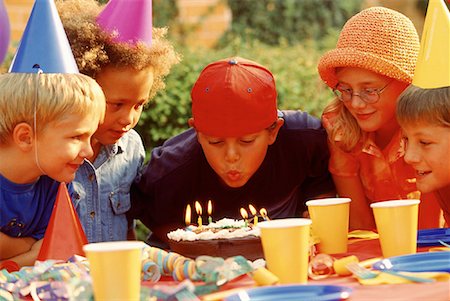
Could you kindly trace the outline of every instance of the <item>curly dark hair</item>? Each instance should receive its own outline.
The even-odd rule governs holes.
[[[151,67],[154,75],[154,82],[148,98],[151,98],[160,90],[165,89],[164,78],[169,73],[172,66],[180,61],[181,56],[175,51],[172,45],[165,37],[167,33],[167,28],[153,28],[152,33],[152,45],[149,46],[143,43],[138,43],[134,45],[114,41],[112,35],[102,30],[96,22],[96,18],[102,10],[102,6],[94,0],[56,0],[57,8],[80,72],[94,78],[105,66],[122,67],[131,67],[137,70],[141,70]]]

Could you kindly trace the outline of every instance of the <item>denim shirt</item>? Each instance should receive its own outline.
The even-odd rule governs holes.
[[[97,157],[93,163],[87,160],[80,167],[73,182],[74,190],[74,203],[89,243],[105,241],[126,240],[128,227],[126,212],[131,208],[130,197],[130,187],[135,178],[140,177],[145,156],[145,152],[141,138],[137,132],[131,130],[126,134],[115,144],[102,146],[100,151]]]

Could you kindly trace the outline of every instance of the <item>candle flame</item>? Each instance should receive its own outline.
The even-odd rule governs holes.
[[[191,223],[191,206],[188,204],[186,208],[185,220],[186,226],[189,226]]]
[[[245,219],[249,218],[248,217],[248,214],[246,210],[243,208],[240,209],[241,216]]]
[[[195,203],[195,208],[198,215],[202,215],[202,209],[201,205],[197,200]]]
[[[207,205],[207,209],[208,215],[211,215],[212,213],[212,202],[213,201],[209,200]]]
[[[251,204],[249,204],[249,208],[252,215],[256,215],[257,211],[253,205]]]
[[[263,218],[267,218],[267,210],[265,208],[261,208],[260,211],[260,213]]]

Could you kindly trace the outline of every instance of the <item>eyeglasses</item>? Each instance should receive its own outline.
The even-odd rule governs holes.
[[[355,95],[359,96],[364,102],[368,104],[372,104],[378,102],[380,95],[392,81],[389,81],[384,87],[376,89],[377,88],[367,88],[360,91],[356,93],[351,89],[339,84],[333,90],[333,92],[337,97],[340,101],[345,102],[351,101]]]

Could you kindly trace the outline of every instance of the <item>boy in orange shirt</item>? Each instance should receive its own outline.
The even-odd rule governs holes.
[[[397,108],[397,118],[403,130],[406,149],[404,160],[416,170],[416,183],[419,190],[423,193],[435,192],[443,212],[446,223],[450,226],[450,87],[450,58],[449,54],[450,20],[450,14],[443,0],[429,2],[424,28],[422,43],[412,85],[403,92],[398,101]]]

